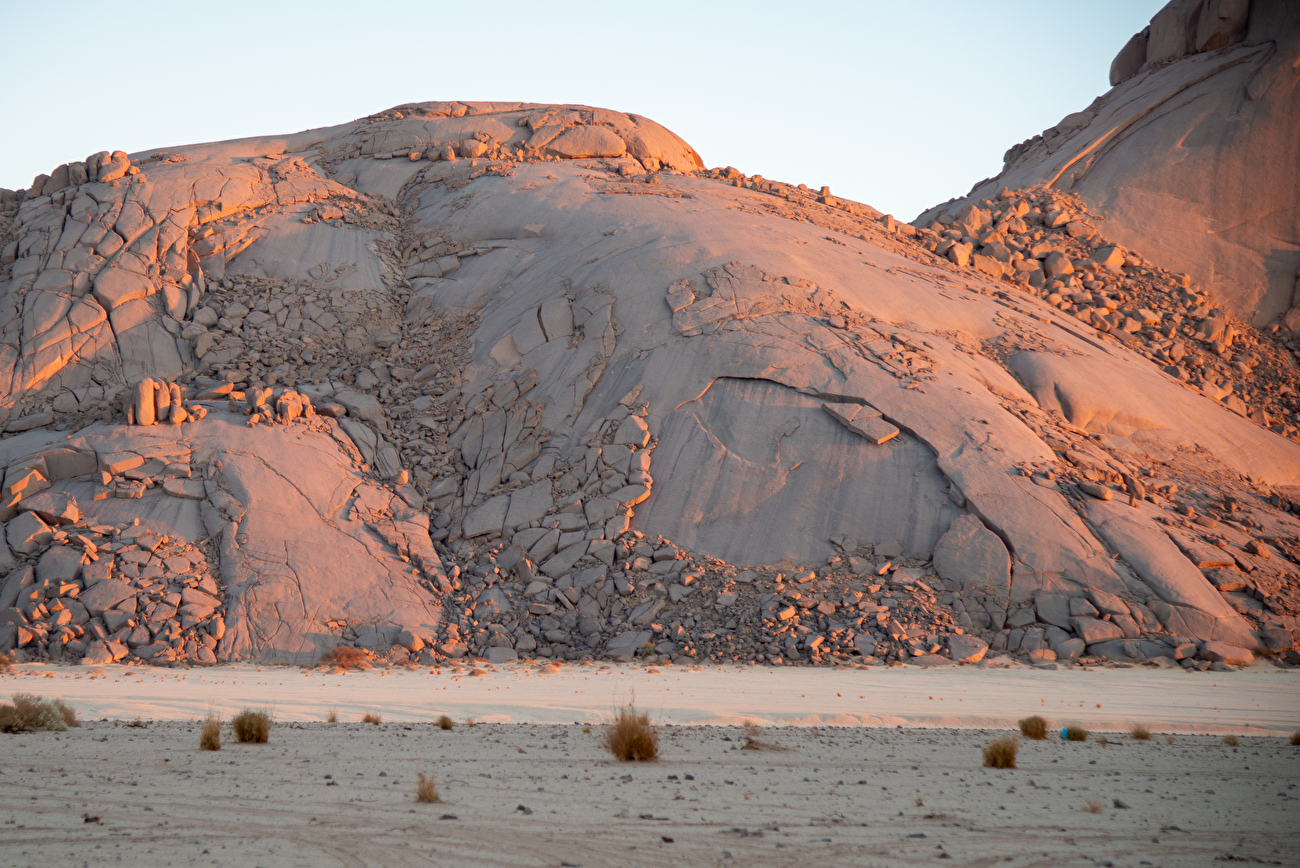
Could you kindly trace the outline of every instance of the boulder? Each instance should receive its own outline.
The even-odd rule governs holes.
[[[47,523],[53,525],[63,525],[75,523],[81,516],[76,499],[70,492],[46,490],[25,498],[19,504],[19,510],[34,513]]]
[[[71,582],[80,576],[82,568],[82,550],[71,546],[53,546],[41,557],[36,566],[36,577],[38,582]]]
[[[989,647],[987,643],[978,637],[967,635],[954,635],[949,637],[948,647],[952,660],[960,662],[976,663],[983,659]]]
[[[136,590],[131,585],[111,579],[99,582],[79,596],[79,600],[92,617],[101,617],[107,609],[115,607],[124,600],[135,596]]]
[[[1250,650],[1224,642],[1216,641],[1210,641],[1202,644],[1199,655],[1202,659],[1234,666],[1247,666],[1254,662],[1254,655]]]

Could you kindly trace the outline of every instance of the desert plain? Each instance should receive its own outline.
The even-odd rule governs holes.
[[[1266,663],[1227,674],[1152,667],[1043,670],[1019,665],[818,669],[735,667],[480,664],[340,672],[280,666],[241,665],[185,670],[109,665],[85,670],[22,664],[0,679],[0,690],[62,695],[80,712],[80,728],[10,737],[0,768],[0,863],[7,865],[85,864],[298,866],[907,865],[950,859],[952,865],[1205,865],[1217,860],[1293,865],[1300,841],[1297,829],[1300,747],[1288,743],[1300,706],[1300,677]],[[619,763],[603,748],[603,732],[616,706],[634,699],[660,728],[659,762]],[[1020,739],[1016,769],[983,768],[981,748],[1014,732],[1016,718],[1033,714],[1089,729],[1088,741]],[[225,724],[221,751],[199,751],[201,719],[214,712],[228,719],[243,707],[268,708],[276,718],[267,744],[238,744]],[[441,801],[423,804],[414,798],[418,774],[433,775]],[[1134,740],[1132,724],[1146,724],[1151,740]],[[454,721],[447,731],[434,723],[444,713]]]

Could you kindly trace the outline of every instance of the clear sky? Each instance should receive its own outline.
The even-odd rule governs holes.
[[[1087,105],[1108,88],[1108,64],[1130,36],[1146,24],[1164,0],[840,0],[572,4],[545,0],[301,2],[226,0],[211,3],[0,0],[6,84],[0,91],[0,186],[23,189],[36,175],[100,150],[135,150],[335,125],[403,102],[440,99],[582,103],[646,115],[673,130],[696,148],[709,166],[732,165],[749,174],[830,189],[906,219],[998,172],[1004,150]]]

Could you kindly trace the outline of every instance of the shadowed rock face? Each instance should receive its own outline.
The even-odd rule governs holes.
[[[1295,574],[1285,545],[1300,529],[1268,487],[1300,484],[1300,448],[1167,375],[1133,349],[1006,280],[983,252],[966,268],[936,254],[938,238],[831,194],[703,167],[690,146],[644,118],[585,107],[421,102],[328,130],[135,154],[98,156],[7,199],[3,280],[6,438],[1,441],[15,643],[48,654],[59,616],[25,590],[24,567],[66,542],[84,552],[83,590],[126,579],[134,590],[99,616],[102,628],[56,640],[96,661],[144,649],[162,658],[310,660],[340,641],[403,658],[632,655],[831,660],[844,655],[980,659],[982,646],[1039,656],[1174,654],[1176,636],[1257,645],[1246,622],[1185,553],[1211,546],[1186,520],[1249,507],[1252,522],[1219,529],[1225,547],[1275,552],[1257,576],[1289,588]],[[128,574],[138,527],[204,553],[219,605],[187,616],[160,607],[201,580],[197,570]],[[84,539],[57,537],[25,503],[47,489],[76,495]],[[1054,594],[1066,614],[1043,627],[1034,599]],[[1074,613],[1086,599],[1115,601],[1112,612]],[[1106,267],[1150,273],[1121,254]],[[949,645],[964,630],[984,638]]]
[[[1277,321],[1300,336],[1300,295],[1296,295],[1300,259],[1300,135],[1300,5],[1283,0],[1173,0],[1122,49],[1111,69],[1112,90],[1050,129],[1008,150],[1001,173],[976,185],[965,197],[927,211],[916,220],[919,226],[1006,187],[1014,189],[1043,185],[1077,193],[1101,219],[1103,233],[1171,270],[1189,273],[1239,318],[1261,327]]]

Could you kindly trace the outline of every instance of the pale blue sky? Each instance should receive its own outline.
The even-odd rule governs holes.
[[[25,188],[35,175],[102,149],[133,150],[333,125],[407,101],[446,99],[585,103],[649,116],[691,142],[709,166],[729,165],[774,179],[820,186],[907,219],[1000,170],[1003,151],[1105,93],[1110,60],[1163,4],[1162,0],[1052,0],[793,2],[568,4],[556,2],[403,2],[399,0],[288,2],[89,2],[0,0],[6,84],[0,91],[0,187]]]

